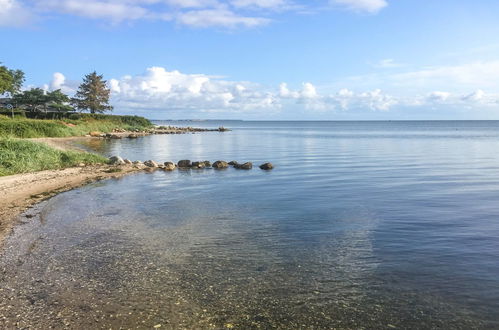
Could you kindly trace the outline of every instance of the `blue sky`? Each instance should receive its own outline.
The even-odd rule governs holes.
[[[73,93],[84,74],[96,70],[108,80],[116,113],[133,113],[155,118],[322,119],[499,119],[499,1],[485,0],[315,0],[309,1],[273,0],[0,0],[0,60],[9,67],[23,69],[27,76],[26,87],[37,86]]]

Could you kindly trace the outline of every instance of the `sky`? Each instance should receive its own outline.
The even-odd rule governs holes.
[[[334,120],[495,119],[499,118],[499,0],[153,0],[0,0],[0,61],[9,68],[22,69],[26,74],[25,88],[41,87],[47,90],[59,89],[73,95],[84,75],[95,70],[107,79],[115,114],[135,114],[157,119]]]

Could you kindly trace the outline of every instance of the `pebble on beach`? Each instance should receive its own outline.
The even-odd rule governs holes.
[[[111,165],[124,165],[125,163],[125,161],[119,156],[113,156],[109,158],[109,162],[107,162]]]

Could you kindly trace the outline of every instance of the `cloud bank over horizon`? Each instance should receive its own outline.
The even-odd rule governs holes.
[[[490,93],[478,88],[469,91],[465,93],[439,90],[428,91],[413,95],[392,94],[377,88],[365,90],[354,90],[347,88],[333,90],[315,85],[310,82],[305,82],[299,87],[291,89],[285,81],[278,86],[265,86],[254,82],[242,81],[233,81],[218,77],[204,74],[186,74],[176,70],[170,71],[162,67],[150,67],[140,74],[112,78],[107,81],[112,93],[111,100],[117,111],[124,113],[132,113],[143,114],[152,113],[157,116],[167,117],[172,114],[185,117],[228,116],[232,117],[259,116],[270,116],[284,113],[290,109],[297,109],[314,114],[329,114],[349,112],[379,112],[388,113],[394,109],[402,108],[417,111],[422,108],[431,109],[435,107],[464,108],[469,110],[486,108],[499,110],[499,94]],[[61,72],[56,72],[49,83],[42,87],[47,90],[61,89],[65,93],[74,94],[81,81],[69,80]],[[455,78],[455,70],[450,70],[452,78]],[[438,72],[444,71],[439,67]]]

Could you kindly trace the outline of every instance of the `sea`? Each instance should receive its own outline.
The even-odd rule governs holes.
[[[232,131],[147,136],[136,139],[93,140],[82,147],[109,156],[116,155],[133,160],[178,161],[252,161],[253,170],[213,169],[157,171],[97,182],[56,196],[27,211],[0,253],[0,325],[7,328],[71,328],[266,329],[499,329],[499,121],[156,121],[155,124],[212,128],[223,126]],[[258,165],[269,161],[276,167],[270,171],[259,170]]]

